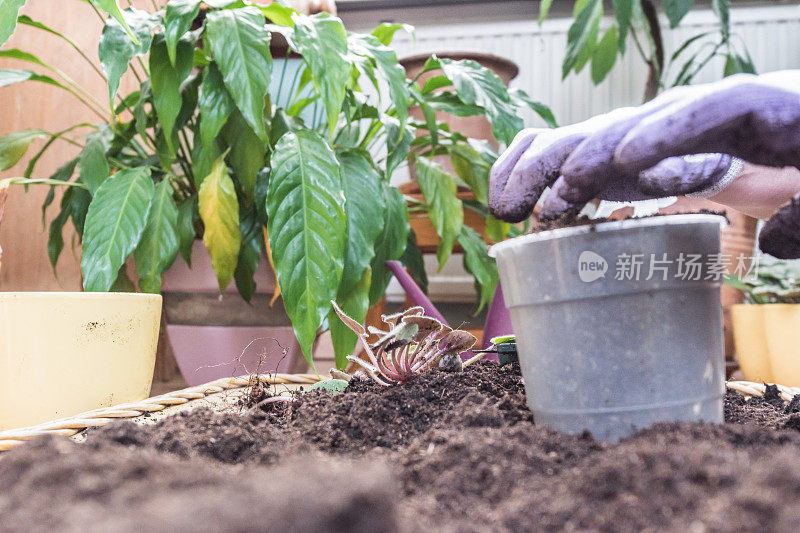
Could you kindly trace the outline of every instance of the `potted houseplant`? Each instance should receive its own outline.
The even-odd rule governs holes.
[[[0,374],[0,431],[39,423],[121,403],[138,401],[148,397],[153,376],[161,308],[161,297],[155,294],[55,292],[1,292],[0,300],[0,365],[4,370]],[[30,185],[49,181],[6,178],[0,181],[0,222],[3,214],[8,188],[11,184]],[[36,391],[36,401],[19,402],[32,391]]]
[[[509,92],[498,78],[476,63],[430,57],[425,68],[443,70],[435,86],[421,89],[409,81],[388,44],[402,25],[382,24],[370,36],[347,32],[339,19],[324,13],[308,17],[278,3],[210,2],[201,25],[194,25],[197,3],[174,0],[155,13],[129,8],[105,20],[99,53],[109,88],[108,109],[95,109],[107,122],[89,126],[80,156],[66,164],[52,179],[83,185],[67,189],[51,229],[50,257],[55,260],[63,247],[60,229],[71,220],[82,239],[84,288],[93,292],[135,287],[154,294],[171,285],[176,256],[196,265],[198,254],[212,266],[220,292],[233,282],[245,301],[253,301],[257,285],[270,283],[257,281],[257,273],[270,255],[289,321],[308,362],[320,327],[330,326],[338,365],[344,366],[358,339],[331,317],[333,298],[353,318],[362,321],[369,305],[381,298],[391,277],[384,261],[402,257],[412,266],[420,252],[409,243],[408,213],[402,193],[388,183],[395,169],[410,155],[427,170],[423,200],[414,208],[428,212],[442,238],[440,261],[446,261],[456,240],[470,242],[466,261],[482,286],[482,302],[491,298],[497,276],[482,239],[462,226],[464,204],[455,196],[456,179],[431,159],[438,154],[456,152],[480,170],[471,188],[486,191],[493,152],[435,120],[415,121],[407,112],[414,103],[429,111],[444,106],[464,114],[485,114],[506,143],[521,125],[518,110],[530,101],[522,92]],[[272,36],[280,34],[303,63],[292,77],[274,66],[269,47]],[[139,77],[139,88],[128,95],[118,94],[119,80],[126,71]],[[177,288],[179,305],[197,311],[196,288]],[[63,82],[40,72],[27,71],[11,81]],[[220,362],[189,359],[182,365],[185,373]],[[48,68],[23,51],[5,50],[4,54],[32,62],[36,69]],[[138,280],[130,280],[122,264],[132,257]],[[205,300],[206,317],[222,312],[220,304]],[[223,355],[232,362],[244,347],[240,344]],[[485,199],[469,207],[485,215]],[[265,371],[275,370],[277,359],[259,367]],[[280,346],[267,352],[283,358]],[[209,352],[206,345],[188,357]],[[499,224],[501,234],[514,232]],[[16,148],[21,155],[30,142]],[[205,251],[195,241],[202,237]],[[27,174],[35,172],[35,159]]]
[[[588,428],[596,438],[613,441],[659,421],[689,420],[722,421],[722,395],[724,391],[724,361],[720,304],[721,270],[713,258],[719,255],[722,217],[711,215],[670,215],[550,230],[509,240],[494,246],[506,303],[511,315],[529,405],[537,421],[574,434]],[[685,261],[690,254],[703,259],[690,272]],[[674,385],[663,386],[667,375]]]
[[[800,350],[797,335],[797,326],[800,316],[800,269],[795,263],[778,262],[765,265],[754,265],[750,272],[741,276],[732,273],[726,279],[727,284],[741,291],[747,303],[734,305],[732,309],[733,327],[737,358],[746,379],[757,382],[781,383],[790,386],[800,386]]]

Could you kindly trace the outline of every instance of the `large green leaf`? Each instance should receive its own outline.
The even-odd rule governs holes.
[[[383,114],[382,121],[386,130],[387,136],[386,142],[387,146],[386,169],[386,179],[390,180],[394,171],[407,157],[412,143],[415,137],[414,135],[415,131],[410,125],[401,126],[398,119]]]
[[[87,136],[86,144],[80,154],[79,159],[79,178],[81,182],[85,184],[90,193],[94,195],[96,191],[109,176],[110,170],[106,154],[110,148],[113,135],[109,128],[103,127]]]
[[[714,12],[720,20],[721,27],[720,31],[724,40],[728,41],[730,34],[730,0],[712,0],[712,8]]]
[[[271,172],[267,202],[269,239],[278,281],[280,285],[286,310],[306,359],[311,363],[312,355],[311,348],[316,336],[316,331],[331,308],[330,301],[336,297],[342,274],[346,249],[347,219],[344,210],[345,199],[342,188],[338,162],[328,144],[315,131],[301,130],[285,134],[277,144],[272,155]]]
[[[410,230],[407,206],[402,192],[383,181],[382,186],[382,192],[385,204],[383,229],[375,243],[375,256],[372,261],[371,266],[372,276],[369,295],[370,306],[382,298],[391,279],[391,273],[386,265],[386,261],[400,259],[406,247],[407,237]]]
[[[265,158],[267,150],[267,144],[254,132],[237,108],[235,109],[222,131],[223,137],[230,148],[229,161],[236,179],[243,189],[247,200],[252,203],[254,199],[255,185],[259,171],[265,166]]]
[[[486,206],[488,197],[489,174],[491,167],[491,163],[484,159],[479,152],[469,145],[459,144],[453,144],[447,148],[451,156],[451,163],[459,178],[468,185],[478,201]]]
[[[452,252],[455,241],[458,236],[463,224],[463,209],[461,201],[456,197],[456,185],[453,176],[446,172],[438,163],[423,157],[416,158],[417,166],[417,179],[428,206],[428,214],[433,225],[440,237],[440,242],[437,248],[437,257],[440,270],[443,266]]]
[[[235,108],[232,100],[225,86],[222,75],[214,61],[205,70],[198,104],[200,113],[200,131],[203,144],[206,148],[210,147]]]
[[[489,238],[495,242],[499,242],[503,240],[507,237],[512,225],[508,223],[497,219],[488,213],[485,218],[486,222],[486,233]]]
[[[69,195],[65,194],[62,200],[67,199],[67,202],[61,202],[68,206],[70,215],[74,226],[79,236],[83,236],[88,209],[92,201],[92,197],[86,188],[70,187],[67,192],[72,192]]]
[[[25,4],[27,0],[0,0],[0,46],[6,43],[14,32],[17,24],[18,12]]]
[[[37,56],[29,52],[15,48],[0,50],[0,58],[16,59],[42,66],[50,70],[54,68],[44,62]]]
[[[139,44],[135,44],[128,35],[126,30],[113,18],[108,18],[101,35],[98,52],[102,67],[108,81],[109,104],[113,107],[113,102],[119,88],[120,80],[128,69],[130,61],[137,55],[143,55],[148,52],[152,41],[152,32],[157,22],[148,12],[131,8],[125,10],[124,15],[130,26],[137,36]]]
[[[344,101],[347,84],[350,79],[352,66],[348,56],[348,46],[346,32],[340,19],[324,13],[310,17],[299,15],[294,16],[295,23],[294,40],[299,52],[310,67],[314,86],[321,97],[325,108],[329,132],[333,134]]]
[[[472,60],[464,60],[456,61],[443,58],[438,61],[444,75],[451,80],[461,101],[467,104],[480,106],[485,109],[487,116],[492,124],[492,129],[496,138],[502,142],[509,144],[524,124],[503,82],[495,73]]]
[[[633,2],[639,0],[613,0],[615,15],[618,27],[618,47],[621,53],[625,53],[625,45],[628,32],[631,24],[633,9]]]
[[[127,258],[136,248],[144,231],[154,191],[149,167],[138,167],[133,169],[121,170],[104,182],[96,192],[87,212],[83,236],[82,259],[81,266],[85,291],[102,292],[108,291],[116,279],[120,268]]]
[[[575,67],[579,60],[582,53],[585,55],[584,48],[594,46],[592,35],[596,37],[597,25],[602,14],[602,4],[601,0],[589,0],[578,13],[568,31],[567,51],[564,59],[562,63],[562,79],[567,77],[570,71]]]
[[[575,73],[580,73],[592,58],[598,43],[598,38],[600,34],[600,24],[603,13],[603,6],[601,1],[599,6],[592,18],[585,43],[578,53],[572,68]],[[591,0],[578,0],[575,4],[573,12],[573,16],[577,17],[583,8]]]
[[[458,237],[458,241],[464,252],[464,268],[473,275],[479,290],[479,301],[476,315],[488,303],[493,299],[499,277],[495,260],[488,255],[488,247],[477,232],[471,228],[463,225]]]
[[[246,302],[250,302],[256,291],[256,284],[254,277],[263,250],[264,236],[261,224],[258,221],[255,211],[251,209],[247,211],[240,210],[240,222],[242,241],[237,264],[234,274],[235,283],[239,293]]]
[[[79,159],[76,157],[59,167],[48,179],[54,181],[69,181],[73,175]],[[46,211],[55,198],[55,186],[51,186],[46,197],[41,206],[43,224],[45,224]]]
[[[24,155],[32,142],[37,139],[49,136],[46,131],[35,129],[27,129],[6,134],[0,137],[0,171],[7,170],[16,164]]]
[[[139,44],[138,38],[128,24],[118,4],[117,0],[88,0],[98,6],[112,17],[123,27],[135,44]]]
[[[414,27],[408,24],[396,23],[390,23],[384,22],[375,28],[370,34],[377,38],[380,43],[386,46],[389,46],[393,40],[397,31],[402,30],[408,33],[416,40]]]
[[[62,201],[62,207],[58,214],[50,223],[48,231],[48,237],[47,250],[49,260],[53,269],[55,269],[64,246],[63,235],[63,229],[70,215],[69,207],[64,205]],[[65,196],[70,193],[71,188],[65,191]]]
[[[443,111],[456,116],[465,117],[484,114],[484,109],[476,105],[469,105],[462,102],[457,95],[451,92],[443,92],[435,95],[426,94],[425,99],[430,107],[437,111]]]
[[[547,17],[549,13],[550,8],[552,4],[553,0],[542,0],[539,7],[539,18],[538,20],[540,26]]]
[[[197,209],[197,201],[196,197],[184,199],[178,206],[178,225],[177,229],[179,241],[179,250],[181,255],[191,268],[191,257],[192,249],[196,236],[195,224]]]
[[[366,268],[357,283],[347,291],[340,290],[337,300],[339,307],[349,316],[357,322],[363,324],[369,308],[369,292],[371,281],[371,268]],[[353,354],[358,338],[352,330],[344,324],[332,308],[327,319],[328,320],[335,357],[335,364],[338,369],[344,370],[348,363],[347,357]]]
[[[200,0],[171,0],[166,4],[165,20],[164,24],[165,28],[165,38],[169,57],[172,64],[174,65],[176,61],[177,44],[180,39],[191,27],[192,23],[199,13],[200,5]]]
[[[213,268],[217,276],[220,290],[224,290],[229,284],[234,275],[241,243],[241,233],[239,225],[239,208],[234,185],[225,163],[225,153],[215,162],[211,172],[203,181],[198,193],[200,216],[204,224],[203,241],[210,254]]]
[[[362,277],[363,272],[369,265],[375,254],[374,249],[376,240],[383,228],[383,213],[385,206],[381,188],[381,176],[373,166],[368,152],[353,150],[340,150],[335,153],[341,167],[342,188],[346,199],[345,211],[348,228],[347,248],[341,282],[340,293],[347,293],[352,290]]]
[[[723,74],[724,77],[739,73],[744,73],[757,74],[756,70],[751,58],[748,56],[742,56],[735,52],[731,52],[727,56]]]
[[[173,188],[168,179],[164,179],[156,188],[152,201],[144,232],[134,252],[139,283],[139,287],[142,291],[156,294],[161,293],[162,273],[170,267],[176,258],[179,249],[178,230],[178,209],[173,198]]]
[[[180,90],[181,85],[189,75],[192,68],[193,44],[183,39],[178,43],[175,67],[170,63],[163,34],[157,34],[152,43],[149,61],[153,102],[164,136],[165,142],[171,156],[175,155],[175,141],[173,137],[175,123],[180,112],[183,101]]]
[[[262,140],[267,140],[267,132],[264,121],[265,97],[268,93],[272,71],[272,60],[269,50],[271,36],[264,23],[264,17],[258,9],[251,7],[218,11],[208,13],[207,26],[207,36],[216,61],[231,96],[247,121]]]
[[[52,78],[48,76],[38,74],[29,70],[13,69],[0,69],[0,87],[7,86],[16,83],[27,81],[36,81],[64,88],[63,85]]]
[[[377,38],[370,36],[351,34],[348,39],[348,47],[353,53],[367,58],[374,62],[378,69],[386,80],[391,98],[401,124],[404,125],[407,118],[410,95],[404,67],[398,61],[396,51],[382,44]]]
[[[598,44],[593,53],[591,65],[591,75],[593,83],[598,84],[606,77],[613,67],[617,59],[618,47],[618,36],[616,26],[612,25],[606,32]]]
[[[550,128],[557,128],[558,124],[551,109],[546,105],[540,102],[533,100],[524,90],[517,88],[513,88],[508,91],[514,101],[516,101],[518,106],[527,105],[537,113],[547,124]]]
[[[261,5],[257,6],[261,11],[265,17],[269,19],[273,23],[282,26],[293,27],[294,23],[291,16],[297,13],[297,11],[289,7],[284,6],[280,2],[276,1],[266,6]]]
[[[680,22],[693,6],[695,0],[663,0],[663,9],[670,21],[671,28],[677,27]]]

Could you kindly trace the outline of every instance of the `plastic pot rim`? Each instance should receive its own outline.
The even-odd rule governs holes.
[[[608,232],[634,228],[683,224],[718,222],[722,229],[728,224],[724,216],[712,214],[677,214],[673,215],[654,216],[642,218],[603,222],[578,226],[553,229],[517,237],[498,243],[489,248],[489,257],[497,257],[498,253],[510,248],[530,243],[570,237],[593,232]]]

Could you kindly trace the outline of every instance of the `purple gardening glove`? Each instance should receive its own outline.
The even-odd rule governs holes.
[[[696,152],[715,151],[731,154],[752,163],[774,167],[790,166],[800,168],[800,70],[774,72],[758,76],[744,75],[734,76],[713,84],[698,87],[690,97],[679,100],[646,118],[628,133],[617,148],[615,159],[618,166],[628,172],[635,172],[648,167],[666,157]],[[791,202],[777,211],[766,223],[759,236],[761,250],[782,259],[800,258],[800,196],[796,196]]]
[[[631,172],[619,169],[614,162],[615,149],[626,134],[646,117],[659,111],[681,98],[688,89],[680,88],[669,92],[641,107],[618,109],[577,124],[552,130],[532,129],[522,131],[492,168],[489,201],[490,210],[498,218],[513,222],[527,219],[546,187],[552,188],[543,205],[542,219],[554,218],[568,210],[578,210],[593,198],[617,201],[635,201],[695,192],[702,196],[713,194],[735,178],[741,168],[741,162],[727,155],[719,154],[671,158],[644,172]]]
[[[712,84],[672,89],[651,102],[637,108],[621,109],[560,130],[525,130],[493,167],[490,189],[490,209],[501,219],[517,221],[527,217],[546,186],[553,188],[544,203],[542,217],[552,218],[570,209],[581,208],[589,199],[635,200],[656,196],[687,194],[704,197],[713,196],[715,200],[745,210],[757,198],[761,208],[768,206],[765,217],[778,210],[766,225],[760,236],[762,250],[782,258],[800,257],[800,195],[782,209],[777,208],[799,190],[797,169],[800,165],[800,70],[775,72],[759,76],[737,75]],[[743,161],[772,168],[750,168],[748,178],[720,195],[740,174]],[[780,181],[778,167],[792,167],[790,181]]]

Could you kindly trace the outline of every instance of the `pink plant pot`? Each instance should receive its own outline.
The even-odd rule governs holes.
[[[257,291],[250,304],[246,303],[237,292],[233,282],[221,294],[211,263],[210,256],[200,240],[193,245],[191,269],[180,257],[164,275],[163,292],[167,323],[167,333],[181,372],[189,385],[198,385],[216,379],[254,373],[276,373],[303,372],[307,367],[280,298],[271,308],[269,304],[276,282],[265,259],[260,263],[255,276]]]

